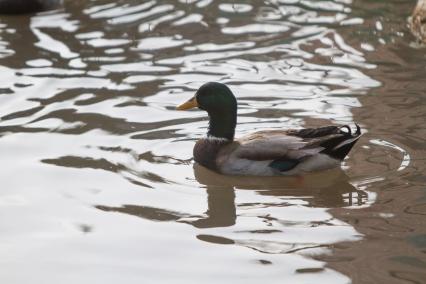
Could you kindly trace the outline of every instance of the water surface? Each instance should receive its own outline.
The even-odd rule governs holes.
[[[426,60],[424,49],[418,48],[406,27],[406,18],[415,3],[394,0],[382,2],[340,0],[328,1],[122,1],[100,0],[96,1],[66,1],[63,9],[31,15],[0,16],[0,186],[0,221],[1,281],[7,283],[112,283],[125,281],[131,283],[319,283],[424,283],[426,224],[425,160]],[[340,169],[311,174],[303,178],[244,178],[220,176],[192,163],[192,146],[207,130],[206,114],[199,111],[178,112],[173,107],[192,96],[196,89],[206,81],[219,81],[229,85],[239,100],[238,136],[261,128],[277,129],[360,123],[365,133]]]

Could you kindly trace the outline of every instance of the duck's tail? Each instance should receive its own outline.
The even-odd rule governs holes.
[[[328,147],[322,151],[324,153],[334,158],[339,160],[343,160],[361,136],[361,130],[358,124],[354,124],[356,125],[356,132],[353,133],[350,127],[346,125],[343,126],[339,129],[345,128],[349,131],[348,132],[343,132],[345,131],[340,130],[342,134],[344,133],[344,136],[340,138],[340,140],[337,145],[333,145],[333,147]]]
[[[292,135],[303,138],[307,141],[311,140],[312,144],[316,146],[320,146],[324,149],[320,153],[325,154],[335,159],[343,160],[352,148],[361,135],[361,129],[358,124],[355,124],[356,128],[356,132],[352,132],[351,128],[347,125],[339,126],[326,126],[318,128],[310,128],[298,130],[292,130],[288,131],[287,135]]]

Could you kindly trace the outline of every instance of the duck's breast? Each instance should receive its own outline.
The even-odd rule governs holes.
[[[195,145],[193,149],[193,154],[195,162],[196,162],[203,166],[216,171],[218,170],[217,162],[216,162],[219,151],[226,145],[230,143],[228,140],[222,139],[218,139],[204,138],[198,140]]]

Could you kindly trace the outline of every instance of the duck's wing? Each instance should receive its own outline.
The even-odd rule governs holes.
[[[312,147],[309,147],[309,142],[300,137],[288,135],[288,133],[284,131],[260,131],[255,133],[245,136],[237,140],[239,146],[236,148],[234,153],[236,157],[252,160],[271,160],[285,156],[293,158],[300,158],[300,157],[317,153],[323,149],[316,146]]]
[[[263,132],[259,132],[245,137],[238,141],[240,146],[236,148],[233,156],[239,159],[252,161],[252,164],[257,164],[266,166],[272,170],[277,170],[281,172],[289,171],[294,168],[306,158],[318,153],[323,149],[320,147],[308,147],[308,143],[302,138],[295,136],[290,136],[285,133],[277,133],[279,132],[270,133],[265,131]],[[267,163],[262,163],[262,161]]]
[[[243,137],[238,140],[221,154],[228,157],[229,162],[242,167],[248,167],[246,161],[251,161],[254,168],[257,163],[258,166],[265,165],[274,171],[285,172],[292,170],[300,164],[321,153],[338,160],[344,158],[358,138],[361,133],[357,125],[357,132],[353,134],[348,126],[328,126],[326,127],[284,131],[280,130],[260,131]],[[321,164],[317,165],[320,169]],[[349,129],[346,131],[341,129]]]
[[[239,146],[235,148],[234,152],[232,156],[238,159],[251,161],[253,165],[265,165],[272,170],[277,170],[281,172],[292,170],[306,158],[317,154],[324,149],[320,146],[310,147],[308,141],[300,137],[288,135],[288,133],[284,131],[274,131],[270,132],[266,131],[260,131],[244,137],[238,140]]]

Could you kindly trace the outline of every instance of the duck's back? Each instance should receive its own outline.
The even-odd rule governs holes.
[[[342,127],[328,126],[327,127],[285,131],[281,130],[277,130],[259,131],[242,137],[229,144],[221,145],[216,153],[215,166],[216,170],[224,174],[239,175],[256,175],[260,176],[293,175],[301,174],[307,172],[326,169],[336,167],[353,146],[360,135],[359,127],[357,132],[352,134],[349,128],[347,132],[342,131]]]

